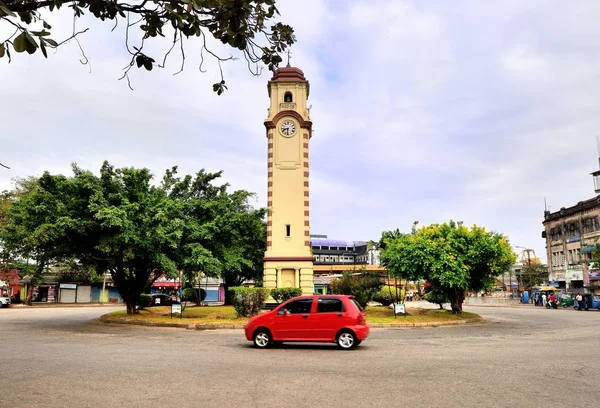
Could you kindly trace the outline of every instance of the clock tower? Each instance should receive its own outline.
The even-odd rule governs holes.
[[[267,86],[270,99],[270,106],[265,124],[268,145],[267,236],[267,246],[264,258],[264,275],[263,280],[265,288],[284,288],[288,287],[301,288],[303,294],[313,294],[313,258],[310,245],[309,198],[309,142],[312,135],[312,123],[310,119],[310,108],[306,106],[309,93],[309,84],[304,75],[303,70],[289,66],[277,69]]]

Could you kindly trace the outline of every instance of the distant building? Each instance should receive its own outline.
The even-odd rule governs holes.
[[[379,250],[376,248],[368,248],[368,243],[365,241],[354,241],[346,240],[328,239],[327,235],[310,235],[310,243],[313,256],[313,261],[314,265],[379,265]]]
[[[575,205],[567,208],[563,207],[556,212],[544,211],[544,230],[541,237],[546,239],[547,260],[549,275],[549,282],[557,287],[573,292],[582,292],[586,289],[596,289],[597,285],[590,285],[590,276],[582,262],[592,260],[592,253],[600,238],[600,195],[580,202]],[[592,173],[596,194],[600,193],[600,170]],[[592,267],[598,269],[599,264]]]

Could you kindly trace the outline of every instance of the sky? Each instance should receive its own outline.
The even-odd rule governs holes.
[[[595,196],[590,172],[599,169],[596,135],[600,134],[600,1],[506,0],[502,2],[369,0],[277,0],[281,21],[293,25],[297,39],[291,51],[291,65],[301,68],[312,86],[309,101],[314,132],[311,141],[311,233],[347,240],[378,240],[383,230],[399,229],[408,232],[415,220],[424,225],[452,220],[479,225],[507,235],[512,245],[532,248],[545,263],[545,243],[541,237],[545,199],[551,212]],[[117,167],[148,167],[159,179],[167,168],[178,165],[180,174],[223,170],[222,181],[257,194],[254,206],[266,206],[267,145],[264,124],[269,103],[266,84],[272,74],[266,68],[260,76],[251,75],[243,59],[222,64],[228,90],[218,97],[210,86],[221,79],[215,59],[206,58],[206,73],[199,70],[201,43],[193,38],[185,41],[185,70],[177,75],[182,57],[173,52],[165,68],[149,72],[133,68],[130,75],[133,91],[119,78],[129,61],[122,24],[111,32],[112,24],[85,17],[77,22],[77,30],[90,29],[78,38],[91,64],[82,66],[80,49],[73,41],[44,56],[13,53],[12,64],[0,59],[0,160],[12,169],[0,169],[0,190],[11,188],[14,179],[49,172],[70,174],[70,163],[97,172],[105,159]],[[68,10],[44,16],[53,26],[54,40],[64,38],[73,28]],[[146,45],[160,56],[170,47],[167,39]],[[212,41],[208,44],[222,56],[242,56]],[[6,27],[0,27],[0,38],[6,37]]]

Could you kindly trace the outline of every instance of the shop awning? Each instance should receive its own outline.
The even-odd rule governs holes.
[[[589,253],[595,250],[595,247],[593,246],[586,246],[581,249],[581,253]]]

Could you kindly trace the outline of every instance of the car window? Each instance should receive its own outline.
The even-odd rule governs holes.
[[[344,310],[343,306],[343,302],[338,298],[319,298],[317,306],[317,313],[338,312],[343,312]]]
[[[312,297],[307,299],[300,299],[287,304],[284,308],[288,310],[291,314],[310,313],[313,301]]]
[[[353,304],[354,304],[358,310],[362,312],[363,310],[363,309],[357,301],[353,298],[351,299],[352,303]]]

